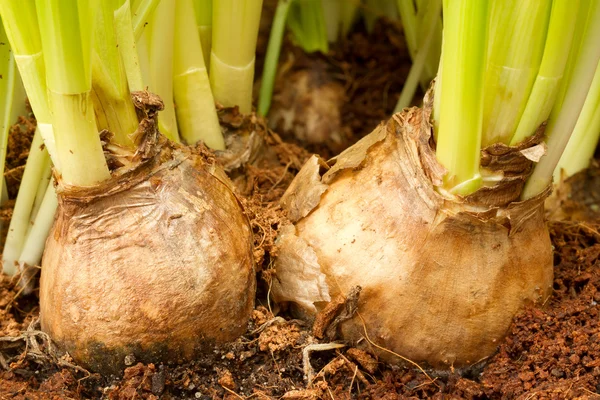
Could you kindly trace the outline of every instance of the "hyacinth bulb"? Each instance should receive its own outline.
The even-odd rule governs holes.
[[[42,329],[78,362],[94,371],[116,373],[123,367],[127,355],[144,362],[170,362],[189,361],[199,353],[210,349],[212,345],[234,340],[245,331],[254,304],[255,286],[252,234],[247,218],[225,174],[210,159],[192,150],[169,142],[156,132],[156,121],[154,116],[141,122],[147,131],[146,142],[139,148],[148,155],[132,169],[94,187],[80,188],[58,187],[59,206],[55,222],[47,242],[42,264],[40,295]]]
[[[327,163],[315,156],[306,163],[281,199],[291,223],[281,229],[278,240],[278,256],[274,266],[277,275],[272,291],[277,301],[294,303],[306,318],[314,317],[331,299],[349,294],[357,286],[361,287],[357,311],[352,318],[341,323],[337,329],[341,338],[370,350],[386,361],[399,364],[401,357],[435,368],[467,368],[492,355],[506,334],[513,318],[525,305],[545,302],[552,290],[553,260],[550,240],[543,213],[543,204],[547,191],[527,201],[518,201],[518,195],[533,163],[529,160],[537,151],[534,145],[489,149],[483,164],[501,166],[505,178],[495,187],[486,187],[466,198],[454,196],[439,189],[446,170],[436,160],[429,121],[429,101],[423,109],[413,108],[395,116],[375,129],[372,133]]]

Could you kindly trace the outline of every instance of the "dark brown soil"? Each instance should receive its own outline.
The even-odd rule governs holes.
[[[408,54],[402,29],[397,22],[382,19],[376,24],[372,33],[368,34],[362,24],[357,24],[357,30],[351,34],[349,38],[333,48],[331,59],[332,64],[337,65],[341,73],[340,77],[347,90],[348,101],[344,103],[342,110],[342,124],[352,130],[353,142],[370,133],[377,124],[386,119],[392,114],[411,66],[411,61]],[[422,99],[422,93],[417,93],[415,99]]]
[[[20,117],[18,122],[11,127],[8,140],[6,161],[4,175],[7,180],[9,195],[9,199],[15,199],[19,188],[24,169],[24,166],[30,151],[31,143],[35,132],[36,122],[33,117]]]

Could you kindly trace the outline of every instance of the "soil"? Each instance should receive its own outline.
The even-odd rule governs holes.
[[[11,127],[8,140],[4,175],[7,181],[9,196],[10,199],[15,199],[19,188],[24,169],[25,163],[28,157],[36,126],[36,122],[32,115],[28,117],[20,117],[16,124]]]
[[[24,295],[18,285],[18,277],[0,276],[0,399],[109,399],[113,400],[152,399],[399,399],[416,398],[453,399],[600,399],[600,221],[591,219],[555,221],[549,223],[555,262],[554,295],[543,308],[528,308],[517,316],[506,339],[485,366],[462,376],[455,372],[439,375],[410,366],[391,366],[358,349],[342,347],[320,350],[312,344],[329,344],[330,339],[318,339],[328,327],[320,325],[313,327],[293,318],[284,305],[272,304],[268,299],[271,257],[276,253],[275,239],[278,226],[284,218],[277,202],[309,154],[306,149],[282,140],[280,136],[268,130],[262,120],[256,117],[242,118],[233,111],[220,111],[222,123],[233,131],[259,132],[260,139],[267,150],[264,156],[236,168],[231,174],[251,221],[255,236],[255,256],[260,265],[258,273],[259,285],[255,309],[245,335],[235,342],[219,348],[185,365],[158,365],[137,363],[135,359],[126,359],[128,366],[119,376],[103,376],[86,371],[56,349],[39,327],[39,301],[37,291]],[[353,141],[370,131],[394,107],[396,89],[389,88],[387,101],[382,104],[383,94],[361,93],[358,83],[358,105],[349,105],[344,113],[346,121],[355,121]],[[31,133],[30,126],[24,122],[25,131],[14,131],[12,141],[21,144],[8,152],[17,169],[24,162],[23,151],[28,149],[25,132]],[[358,65],[366,61],[357,56],[346,61],[348,70],[359,77]],[[373,46],[363,31],[355,34],[364,39],[363,51]],[[405,71],[387,72],[388,79],[401,79],[390,75],[405,76]],[[16,179],[10,190],[15,193],[18,184]],[[593,203],[583,201],[585,207]]]

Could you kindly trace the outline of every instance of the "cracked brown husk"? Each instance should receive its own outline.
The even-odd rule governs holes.
[[[370,350],[388,362],[397,363],[408,360],[440,369],[469,368],[492,355],[506,334],[516,313],[528,304],[544,304],[552,290],[552,250],[542,206],[549,190],[527,201],[518,201],[522,184],[531,172],[531,164],[542,153],[541,134],[517,147],[489,147],[482,152],[487,169],[504,175],[498,186],[484,188],[463,199],[437,190],[446,171],[436,160],[430,122],[431,99],[426,97],[424,109],[413,108],[393,117],[366,137],[327,163],[315,156],[306,163],[282,198],[281,203],[293,225],[284,226],[280,231],[272,292],[277,301],[294,303],[305,318],[311,318],[332,299],[350,293],[357,285],[362,288],[355,316],[339,325],[338,332],[343,339]]]
[[[130,156],[110,145],[105,146],[110,164],[117,167],[111,179],[89,188],[58,186],[59,206],[55,222],[46,245],[42,266],[40,300],[42,329],[64,350],[85,367],[105,373],[116,373],[122,369],[127,355],[146,362],[176,362],[189,360],[212,345],[233,340],[244,332],[254,304],[255,280],[251,229],[249,223],[226,175],[203,148],[192,149],[174,144],[158,133],[156,126],[156,114],[162,107],[160,100],[146,92],[137,92],[133,97],[141,117],[138,150]]]

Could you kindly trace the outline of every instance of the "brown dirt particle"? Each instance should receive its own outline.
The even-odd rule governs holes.
[[[369,373],[373,374],[376,372],[378,365],[378,361],[372,356],[368,353],[362,350],[355,348],[351,348],[345,353],[349,358],[356,362]]]
[[[294,390],[288,392],[281,398],[287,400],[317,400],[322,398],[322,391],[318,389],[308,389],[306,390]]]
[[[237,386],[234,379],[232,374],[231,373],[228,369],[224,369],[222,370],[218,370],[218,374],[219,376],[218,381],[219,385],[223,386],[225,388],[232,390],[236,390]]]
[[[301,336],[299,327],[294,324],[278,324],[267,327],[260,335],[258,341],[260,351],[267,351],[274,353],[291,348],[299,344]]]

